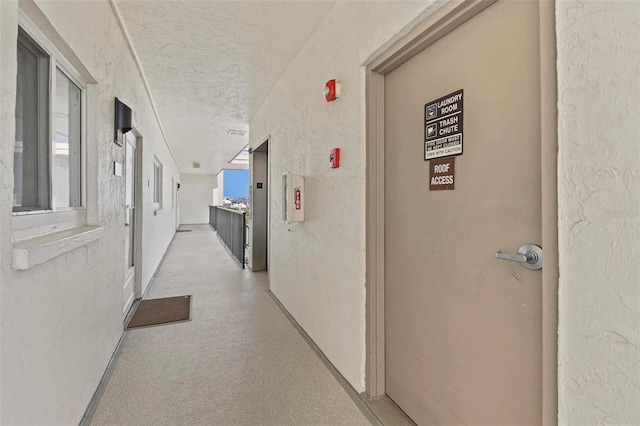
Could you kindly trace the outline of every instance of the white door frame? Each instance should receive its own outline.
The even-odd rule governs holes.
[[[178,230],[180,226],[179,219],[180,221],[179,208],[179,189],[180,183],[176,180],[174,184],[172,189],[174,198],[175,218],[175,229]]]
[[[134,287],[134,300],[142,299],[142,281],[143,247],[142,243],[143,235],[144,218],[143,185],[144,180],[143,165],[143,148],[144,146],[142,134],[134,127],[131,131],[136,140],[135,178],[134,199],[135,207],[134,222],[134,247],[135,253],[134,262],[135,266]]]
[[[385,75],[389,73],[497,1],[495,0],[451,0],[366,65],[366,292],[366,358],[365,381],[367,395],[374,397],[385,395],[385,325],[384,308],[385,304],[384,201],[384,105]],[[558,400],[557,377],[558,282],[557,175],[557,94],[555,16],[555,1],[540,1],[541,103],[542,236],[545,258],[545,265],[542,271],[543,335],[542,343],[543,391],[542,424],[557,424]]]

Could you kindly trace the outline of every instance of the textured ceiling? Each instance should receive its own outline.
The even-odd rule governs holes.
[[[116,0],[137,53],[140,59],[168,139],[182,173],[216,173],[223,168],[234,168],[227,162],[248,143],[248,136],[231,136],[226,133],[231,129],[248,131],[248,122],[287,67],[332,7],[333,1],[135,1]],[[193,169],[191,164],[196,161],[201,163],[201,169]]]

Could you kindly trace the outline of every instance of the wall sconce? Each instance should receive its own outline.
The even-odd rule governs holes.
[[[115,100],[115,107],[114,130],[114,142],[122,147],[122,143],[118,137],[118,129],[124,134],[128,132],[132,129],[132,110],[127,105],[123,103],[116,97]]]

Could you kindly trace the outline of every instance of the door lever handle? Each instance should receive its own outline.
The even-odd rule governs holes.
[[[496,253],[496,258],[503,260],[507,260],[512,261],[523,263],[527,263],[530,261],[530,257],[520,254],[511,254],[499,252]]]
[[[531,244],[527,244],[520,247],[517,254],[511,254],[499,252],[496,253],[496,259],[512,261],[521,263],[527,268],[535,270],[542,268],[542,250],[539,246]]]

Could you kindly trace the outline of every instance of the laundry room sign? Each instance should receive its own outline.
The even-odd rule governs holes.
[[[425,144],[424,157],[425,161],[445,157],[460,155],[463,153],[463,90],[459,90],[435,100],[425,104]]]

